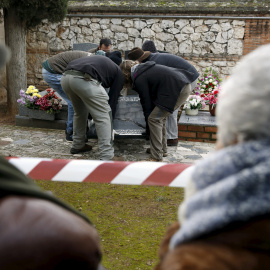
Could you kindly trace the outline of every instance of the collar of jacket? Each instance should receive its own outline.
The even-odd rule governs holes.
[[[136,79],[143,73],[147,70],[151,68],[156,65],[156,63],[152,61],[147,61],[149,62],[139,64],[136,68],[134,73],[131,76],[134,83]]]

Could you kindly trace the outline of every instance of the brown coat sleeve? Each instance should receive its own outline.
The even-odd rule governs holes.
[[[253,270],[270,269],[270,258],[269,254],[270,248],[269,244],[270,242],[270,218],[259,219],[240,226],[230,227],[223,230],[204,237],[200,239],[191,241],[187,243],[181,244],[173,250],[169,250],[168,246],[172,236],[180,227],[179,223],[175,223],[169,227],[161,243],[159,251],[159,257],[160,261],[154,270],[244,270]]]
[[[97,269],[101,259],[101,251],[97,232],[93,226],[88,223],[82,218],[67,210],[51,202],[45,200],[18,196],[9,196],[0,200],[0,253],[1,269],[37,269],[41,270],[60,269]]]

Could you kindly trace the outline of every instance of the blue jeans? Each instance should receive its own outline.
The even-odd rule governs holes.
[[[61,86],[61,82],[62,74],[57,74],[51,73],[45,69],[43,67],[42,69],[42,74],[44,79],[48,84],[51,88],[52,88],[67,102],[68,106],[68,117],[66,125],[67,125],[66,132],[70,134],[74,133],[73,132],[73,123],[74,111],[72,103],[63,90]]]

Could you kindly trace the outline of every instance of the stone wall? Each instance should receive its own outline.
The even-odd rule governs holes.
[[[269,0],[258,0],[260,1],[253,0],[205,0],[187,0],[183,1],[179,0],[165,0],[161,1],[145,0],[141,1],[135,0],[124,1],[120,0],[109,1],[103,0],[78,0],[69,2],[69,10],[73,13],[77,12],[106,13],[110,13],[114,12],[119,13],[132,13],[136,12],[140,14],[146,13],[151,14],[157,13],[162,14],[215,14],[235,14],[239,15],[246,14],[270,14],[270,9]]]
[[[260,45],[269,42],[268,20],[258,20],[256,23],[260,31],[256,31],[254,21],[235,16],[237,9],[239,14],[248,13],[265,16],[270,12],[264,1],[252,6],[252,1],[247,1],[245,7],[242,1],[203,1],[204,5],[199,1],[165,1],[162,9],[160,1],[106,1],[70,1],[68,17],[61,23],[50,24],[45,20],[40,26],[30,29],[27,34],[28,78],[28,84],[34,84],[43,90],[48,85],[42,80],[41,63],[50,56],[63,51],[72,50],[73,44],[91,42],[98,43],[101,37],[110,37],[113,43],[113,49],[119,50],[124,54],[124,50],[129,50],[136,46],[140,47],[144,41],[150,39],[154,41],[158,50],[164,50],[182,57],[191,62],[201,74],[208,67],[213,67],[223,78],[231,74],[232,69],[242,56]],[[213,13],[206,16],[196,16],[210,11],[210,4],[216,3],[216,8],[232,16]],[[177,14],[189,11],[194,16],[170,16],[173,10]],[[153,11],[159,13],[151,17]],[[142,16],[142,12],[147,13]]]
[[[245,30],[245,22],[241,20],[236,20],[184,19],[180,20],[174,19],[166,20],[162,19],[121,19],[113,18],[109,19],[97,18],[79,18],[74,17],[67,18],[61,23],[52,25],[45,22],[41,26],[32,29],[28,31],[28,84],[43,85],[41,73],[41,63],[51,55],[62,51],[71,50],[74,43],[78,43],[91,42],[98,43],[102,36],[111,37],[113,44],[113,48],[121,51],[122,53],[135,47],[141,47],[143,42],[148,39],[154,40],[158,50],[164,50],[183,57],[189,61],[197,68],[200,73],[204,71],[206,67],[213,67],[223,77],[229,75],[232,68],[243,54],[243,41]]]

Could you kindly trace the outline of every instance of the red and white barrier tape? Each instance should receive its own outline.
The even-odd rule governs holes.
[[[10,157],[12,158],[7,158],[9,162],[31,178],[37,180],[63,181],[66,182],[90,182],[105,183],[129,185],[152,185],[178,187],[185,187],[186,181],[183,171],[192,165],[191,164],[152,162],[117,162],[109,161],[87,160],[58,159],[38,158],[20,158]]]

